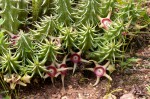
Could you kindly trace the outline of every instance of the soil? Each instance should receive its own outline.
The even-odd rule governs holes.
[[[132,68],[128,68],[122,72],[119,68],[111,74],[111,76],[113,80],[112,82],[108,81],[108,79],[102,77],[100,82],[97,86],[93,87],[92,83],[93,85],[96,79],[94,75],[90,72],[88,72],[88,75],[84,75],[84,73],[80,71],[81,72],[76,72],[75,75],[67,75],[65,79],[65,89],[62,89],[62,86],[60,78],[55,79],[55,83],[54,86],[51,82],[50,78],[46,79],[45,81],[37,79],[34,79],[32,84],[27,87],[21,87],[18,95],[19,99],[103,99],[103,97],[113,91],[117,90],[119,90],[111,94],[115,95],[118,99],[128,99],[126,98],[119,98],[123,95],[129,95],[126,93],[130,93],[136,98],[129,98],[132,99],[150,99],[150,92],[148,92],[146,88],[150,83],[150,46],[147,46],[147,47],[139,49],[135,55],[135,57],[139,58],[140,61],[137,62],[133,64]],[[111,99],[116,99],[114,98],[108,98]],[[70,74],[72,73],[67,73]]]

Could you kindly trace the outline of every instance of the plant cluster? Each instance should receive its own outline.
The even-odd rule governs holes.
[[[84,66],[83,70],[90,70],[95,74],[97,78],[96,82],[94,86],[98,84],[100,78],[104,76],[110,80],[112,79],[107,72],[108,70],[111,74],[113,71],[115,62],[122,59],[125,51],[124,48],[126,44],[127,36],[133,35],[129,32],[136,30],[139,26],[141,27],[149,22],[145,22],[144,20],[140,21],[142,26],[138,24],[140,18],[149,19],[146,15],[145,10],[141,5],[143,0],[138,0],[138,2],[134,2],[133,0],[71,0],[0,0],[0,66],[0,71],[4,76],[4,81],[10,84],[10,88],[14,89],[17,84],[25,86],[28,84],[33,77],[39,76],[44,79],[50,77],[53,83],[54,83],[53,79],[61,74],[62,83],[64,88],[64,79],[66,75],[68,70],[72,70],[74,74],[77,69],[80,69],[79,63],[94,64],[96,67],[90,67]],[[74,65],[68,65],[68,63],[72,64]]]

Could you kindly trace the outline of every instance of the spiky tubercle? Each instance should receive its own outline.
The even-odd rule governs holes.
[[[13,54],[9,49],[8,53],[4,53],[2,54],[4,55],[0,56],[1,60],[0,71],[1,69],[2,73],[7,73],[11,74],[14,73],[18,73],[18,71],[20,68],[20,64],[18,64],[22,61],[18,61],[18,54],[16,57],[15,53],[13,56]]]
[[[32,33],[35,40],[38,39],[39,41],[43,41],[46,37],[51,36],[57,35],[57,28],[56,30],[57,27],[55,17],[51,16],[52,17],[44,16],[41,20],[41,22],[35,24],[35,26],[36,30],[31,30],[31,34]]]
[[[73,10],[71,6],[72,4],[72,0],[55,0],[54,3],[55,1],[56,9],[57,19],[59,23],[63,24],[63,25],[67,26],[71,25],[71,22],[73,22],[73,14],[72,16]]]
[[[119,10],[117,14],[118,15],[118,19],[119,17],[124,23],[128,23],[131,19],[134,23],[140,16],[144,15],[142,14],[144,10],[145,9],[141,7],[142,2],[141,4],[141,2],[137,3],[136,3],[131,0],[127,2],[124,2],[124,5],[117,5],[118,9]]]
[[[43,14],[41,15],[48,15],[53,14],[54,11],[51,9],[54,8],[54,0],[43,0],[42,3],[41,7],[42,9],[41,13]]]
[[[32,19],[33,21],[37,21],[38,18],[41,11],[42,0],[32,0]]]
[[[4,53],[8,53],[8,50],[7,49],[9,45],[8,40],[6,37],[5,39],[6,35],[5,37],[3,32],[0,32],[0,55],[2,55]]]
[[[102,44],[98,46],[98,50],[94,52],[91,53],[92,56],[92,54],[98,58],[99,59],[97,59],[99,63],[100,63],[106,59],[111,60],[109,61],[115,62],[116,56],[118,58],[123,56],[121,55],[122,51],[120,49],[123,44],[120,39],[120,41],[118,41],[114,39],[110,39],[112,40],[107,40],[102,43]]]
[[[78,20],[78,22],[76,23],[80,24],[80,23],[84,24],[88,23],[96,25],[99,21],[98,20],[97,15],[101,14],[100,13],[100,5],[101,5],[99,0],[87,0],[79,2],[78,7],[78,13],[76,17]]]
[[[77,36],[77,34],[75,30],[74,32],[72,27],[65,27],[60,29],[61,33],[62,39],[63,44],[61,44],[65,47],[63,48],[70,49],[73,47],[76,47],[77,49],[77,45],[75,44]]]
[[[33,52],[34,48],[34,44],[31,42],[33,42],[30,38],[28,34],[26,34],[22,31],[20,31],[18,35],[20,36],[17,38],[16,39],[16,44],[13,46],[17,48],[16,52],[17,52],[18,55],[19,53],[19,57],[25,61],[27,58],[31,58],[32,55],[34,55],[34,50]]]
[[[44,42],[40,45],[39,46],[40,50],[38,54],[39,54],[39,58],[43,60],[42,61],[46,62],[47,61],[51,61],[52,62],[58,59],[56,59],[56,55],[59,53],[58,49],[60,49],[56,46],[50,41],[47,40],[49,39],[45,39],[45,44]]]
[[[2,28],[3,28],[15,34],[16,34],[17,31],[19,26],[21,23],[18,19],[19,15],[19,13],[20,9],[18,5],[19,5],[19,3],[12,0],[1,0],[0,2],[2,11],[0,12],[1,14],[2,20],[3,18]]]
[[[28,64],[27,67],[28,68],[27,71],[28,74],[31,74],[32,77],[36,75],[38,75],[43,78],[45,72],[47,71],[45,65],[44,67],[44,62],[39,60],[39,57],[37,56],[33,56],[32,59],[33,60],[27,59]]]
[[[79,46],[82,51],[86,51],[90,49],[93,49],[94,48],[96,44],[95,40],[97,35],[94,33],[96,32],[95,27],[93,27],[88,24],[89,25],[85,26],[83,24],[82,30],[81,28],[79,34],[78,32],[79,38]]]
[[[100,9],[100,14],[98,14],[102,17],[106,17],[110,10],[111,8],[113,10],[115,8],[116,4],[116,0],[101,0],[101,5],[99,9]]]
[[[123,23],[122,25],[122,23],[118,21],[119,22],[115,21],[117,22],[112,22],[112,23],[109,28],[108,30],[104,30],[104,35],[100,38],[108,40],[115,39],[122,39]]]

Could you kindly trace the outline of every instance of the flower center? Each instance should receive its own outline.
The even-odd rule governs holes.
[[[128,33],[126,32],[122,32],[123,37],[124,36],[128,35]]]
[[[49,71],[47,74],[51,77],[55,77],[55,76],[57,72],[57,71],[56,67],[50,66],[47,68]]]
[[[79,55],[75,53],[76,54],[72,54],[71,57],[71,61],[74,63],[79,63],[81,58],[80,55]]]
[[[60,40],[55,38],[55,39],[52,40],[53,44],[59,47],[61,46],[60,41]]]
[[[13,39],[15,39],[19,37],[18,35],[14,35],[10,38]]]
[[[95,67],[94,72],[97,76],[102,77],[106,71],[103,67]]]
[[[109,28],[111,24],[111,20],[108,18],[103,18],[105,19],[101,19],[103,20],[101,21],[104,26],[105,29],[108,29]]]
[[[15,45],[17,40],[18,40],[19,36],[18,35],[14,35],[12,36],[11,36],[10,40],[12,45]]]

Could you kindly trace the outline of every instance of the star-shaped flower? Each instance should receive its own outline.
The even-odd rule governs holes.
[[[18,84],[23,86],[27,86],[26,85],[25,83],[21,81],[21,76],[17,74],[13,74],[9,75],[8,74],[4,75],[4,81],[7,81],[5,82],[10,83],[10,87],[11,89],[15,89],[16,85]]]
[[[110,11],[107,16],[106,18],[102,18],[99,16],[97,16],[100,21],[101,25],[99,25],[100,28],[104,28],[104,29],[108,30],[112,22],[110,18],[112,11]]]
[[[112,79],[106,72],[107,68],[110,63],[109,61],[104,65],[103,66],[98,64],[97,62],[92,60],[94,62],[95,66],[94,68],[85,68],[85,70],[89,70],[93,72],[94,72],[97,78],[97,79],[94,85],[92,86],[96,86],[99,82],[100,78],[104,76],[107,77],[111,82],[112,80]]]
[[[25,74],[22,78],[21,76],[21,80],[25,83],[30,83],[30,81],[32,77],[27,74]]]
[[[54,77],[58,77],[61,73],[61,75],[65,75],[66,74],[66,70],[70,68],[66,68],[67,66],[64,62],[61,64],[56,63],[57,62],[53,62],[50,66],[47,67],[48,72],[45,74],[44,78],[46,78],[50,77],[53,84],[54,84]],[[64,83],[64,80],[61,81]],[[56,64],[57,64],[57,68],[56,65]],[[65,58],[64,60],[66,60]],[[63,77],[62,78],[63,80]],[[63,83],[63,85],[64,85],[64,84]]]
[[[66,60],[71,61],[74,63],[73,70],[73,75],[77,67],[77,64],[81,62],[89,63],[90,62],[86,60],[82,58],[81,59],[81,55],[82,51],[81,50],[78,52],[73,52],[71,49],[70,53],[71,51],[71,55],[69,59]]]
[[[60,37],[50,37],[53,44],[58,47],[61,47],[61,41]]]
[[[19,39],[19,35],[18,34],[14,34],[6,30],[7,32],[10,36],[10,41],[12,45],[15,45],[16,43]]]
[[[46,78],[50,77],[53,84],[54,84],[54,80],[53,79],[58,72],[56,66],[55,68],[54,61],[51,65],[47,66],[47,68],[48,72],[45,74],[44,78]]]
[[[67,69],[68,70],[74,69],[71,67],[67,67],[66,62],[67,56],[69,55],[66,55],[63,59],[62,63],[58,64],[60,63],[55,62],[56,65],[58,69],[60,69],[62,70],[58,73],[61,75],[62,85],[64,89],[64,77],[65,77],[67,73]]]

